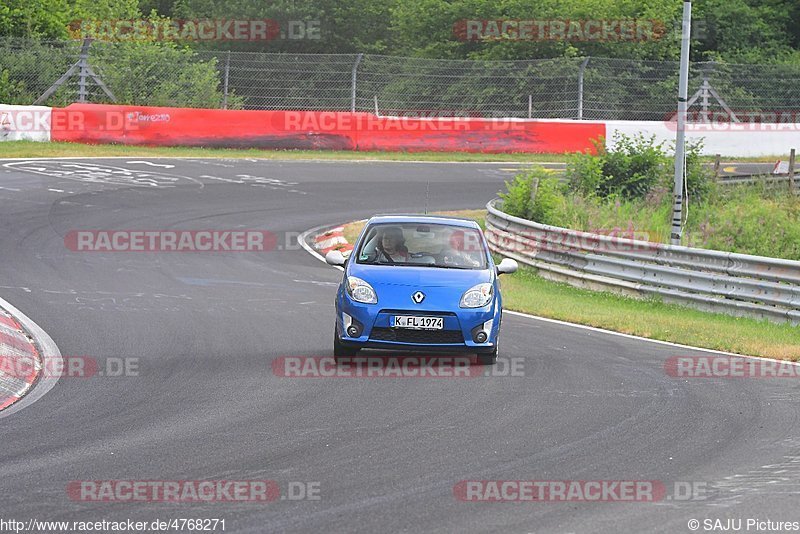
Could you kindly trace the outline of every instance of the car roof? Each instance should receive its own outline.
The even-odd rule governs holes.
[[[406,214],[399,214],[395,215],[376,215],[369,219],[368,224],[399,224],[403,223],[420,224],[446,224],[468,228],[479,228],[479,226],[474,220],[463,218],[446,216],[432,215]]]

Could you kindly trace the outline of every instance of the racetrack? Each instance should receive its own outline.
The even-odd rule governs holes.
[[[482,207],[513,174],[506,164],[449,164],[110,159],[86,161],[0,162],[0,295],[37,322],[56,342],[63,356],[138,359],[138,376],[63,377],[54,388],[31,405],[0,420],[0,518],[59,520],[225,518],[227,532],[321,531],[686,532],[689,518],[799,520],[800,430],[797,379],[675,379],[665,374],[664,361],[673,356],[705,353],[507,314],[504,318],[500,355],[523,363],[524,375],[450,379],[299,379],[275,377],[270,363],[279,356],[330,356],[335,287],[342,274],[297,247],[262,253],[79,253],[65,248],[64,236],[74,229],[263,229],[283,238],[319,225],[363,218],[377,212],[420,212],[427,202],[431,211]],[[65,491],[70,480],[139,480],[268,480],[319,482],[322,499],[263,503],[75,502]],[[652,480],[706,484],[711,490],[707,501],[462,503],[452,491],[461,480],[531,480]]]

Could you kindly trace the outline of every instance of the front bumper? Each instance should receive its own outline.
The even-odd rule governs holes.
[[[337,335],[342,345],[353,348],[365,348],[404,351],[421,351],[463,353],[490,353],[495,351],[500,324],[500,302],[496,297],[487,307],[472,309],[460,309],[456,311],[440,311],[429,309],[382,309],[375,305],[368,305],[354,302],[346,295],[340,295],[337,301]],[[397,329],[389,326],[392,315],[434,316],[443,318],[443,330],[423,330]],[[490,324],[485,343],[478,343],[474,338],[476,331],[485,330],[486,323]],[[346,326],[354,324],[359,332],[356,336],[348,334]]]

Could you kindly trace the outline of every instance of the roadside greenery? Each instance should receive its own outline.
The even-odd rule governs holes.
[[[92,48],[91,63],[120,102],[130,104],[219,108],[223,100],[216,58],[204,59],[191,49],[171,43],[133,42],[123,44],[95,43]],[[76,61],[78,45],[35,41],[20,41],[0,40],[0,103],[30,105]],[[64,85],[47,101],[47,105],[62,106],[74,102],[76,87],[68,83]],[[228,95],[228,108],[241,108],[241,99],[234,95]],[[92,102],[102,102],[106,100],[98,88]]]
[[[621,232],[654,242],[666,242],[670,232],[672,201],[672,157],[663,146],[648,138],[621,136],[615,139],[613,151],[606,151],[600,143],[595,154],[587,153],[573,155],[567,162],[566,184],[547,176],[543,169],[535,167],[506,183],[507,192],[501,194],[504,210],[509,214],[547,224],[593,232],[608,233]],[[769,185],[764,181],[749,185],[730,186],[714,182],[708,168],[701,165],[698,154],[701,147],[696,145],[688,148],[687,165],[688,212],[683,245],[750,254],[800,260],[800,198],[790,194],[786,185]],[[537,195],[530,199],[534,187]]]
[[[678,58],[681,3],[673,0],[650,0],[646,2],[600,2],[588,0],[520,2],[516,0],[425,0],[414,2],[399,0],[322,0],[288,1],[238,0],[234,2],[212,2],[208,0],[4,0],[0,5],[0,36],[65,39],[69,21],[91,19],[129,19],[155,16],[176,19],[259,19],[319,21],[321,39],[279,39],[266,43],[270,51],[304,53],[365,53],[461,59],[521,59],[592,56],[661,60]],[[800,63],[800,4],[795,0],[708,0],[696,3],[693,9],[692,60],[737,63]],[[571,40],[543,39],[515,39],[512,34],[484,40],[459,40],[453,28],[458,20],[587,20],[612,21],[635,19],[652,22],[656,31],[651,39],[638,40],[596,39]],[[240,50],[265,50],[264,42],[212,43]]]

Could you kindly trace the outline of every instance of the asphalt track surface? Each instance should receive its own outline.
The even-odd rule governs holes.
[[[85,520],[224,518],[231,532],[429,532],[686,532],[689,518],[799,520],[800,415],[796,379],[675,379],[666,375],[663,362],[671,356],[705,353],[507,314],[503,324],[501,356],[521,360],[525,375],[456,379],[293,379],[274,376],[270,364],[276,356],[330,356],[334,293],[341,274],[300,249],[255,253],[78,253],[65,249],[63,236],[72,229],[264,229],[280,235],[364,217],[377,212],[419,212],[427,199],[431,210],[481,207],[510,175],[500,165],[116,159],[83,163],[0,163],[0,294],[48,332],[65,355],[139,358],[139,376],[66,378],[32,405],[0,419],[0,519]],[[67,498],[66,487],[71,480],[276,480],[284,490],[289,481],[318,482],[322,499],[260,503],[75,502]],[[454,498],[453,486],[463,480],[659,480],[671,491],[674,481],[707,484],[708,500],[623,503],[462,502]],[[86,168],[109,165],[132,171],[109,179]]]

